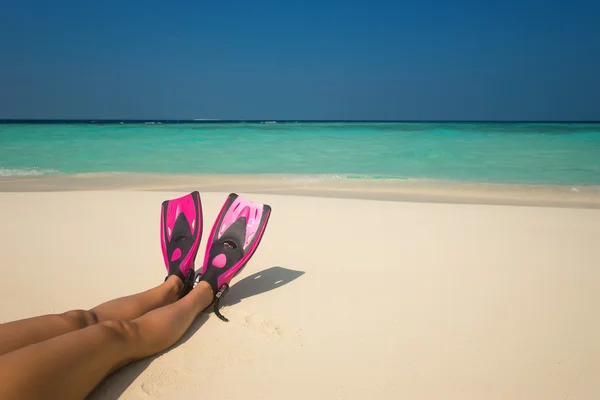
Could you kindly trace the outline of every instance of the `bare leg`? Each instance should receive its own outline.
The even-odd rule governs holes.
[[[100,322],[111,320],[132,320],[152,310],[172,303],[177,300],[184,283],[176,276],[172,275],[161,285],[141,293],[113,300],[102,304],[90,310],[75,310],[60,314],[48,315],[36,317],[0,324],[0,356],[25,346],[36,343],[76,330],[81,329]]]
[[[198,314],[212,302],[213,294],[210,285],[201,281],[186,297],[174,303],[154,310],[132,321],[113,320],[104,322],[19,349],[0,357],[0,399],[37,399],[41,398],[80,399],[88,395],[107,375],[130,362],[152,355],[166,349],[176,343],[190,326]]]

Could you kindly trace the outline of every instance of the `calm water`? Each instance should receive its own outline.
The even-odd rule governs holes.
[[[91,124],[0,124],[0,176],[98,172],[218,173],[244,173],[321,174],[335,178],[368,179],[429,179],[486,182],[600,185],[600,124],[386,123],[341,123],[225,124],[123,124],[98,125]]]

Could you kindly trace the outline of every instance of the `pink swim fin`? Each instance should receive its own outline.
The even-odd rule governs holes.
[[[180,297],[185,296],[193,286],[195,275],[194,265],[200,242],[203,228],[201,198],[197,190],[179,198],[163,201],[161,208],[161,246],[164,260],[168,275],[177,275],[184,283],[184,288]]]
[[[271,212],[271,206],[264,204],[254,203],[239,196],[235,193],[231,193],[224,204],[214,224],[207,243],[203,266],[196,280],[209,282],[215,295],[215,314],[226,322],[228,320],[218,312],[219,301],[227,292],[231,280],[240,272],[250,259],[256,250],[264,234]]]

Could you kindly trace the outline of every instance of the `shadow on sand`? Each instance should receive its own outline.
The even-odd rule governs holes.
[[[277,266],[275,266],[251,275],[235,283],[222,301],[222,305],[231,305],[239,303],[243,299],[258,295],[285,285],[293,281],[304,274],[306,272],[287,269]]]
[[[89,394],[88,399],[118,399],[138,376],[157,358],[188,341],[209,318],[212,312],[212,305],[196,318],[190,327],[179,341],[167,350],[125,366],[108,377]],[[236,304],[247,298],[264,293],[285,285],[301,276],[306,272],[287,269],[275,266],[251,275],[233,284],[221,304],[229,306]]]

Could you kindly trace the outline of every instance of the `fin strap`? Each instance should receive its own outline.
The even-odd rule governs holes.
[[[215,315],[219,318],[225,322],[229,321],[226,317],[221,314],[219,310],[220,300],[225,296],[229,289],[229,285],[225,284],[217,293],[215,296],[214,309]]]

